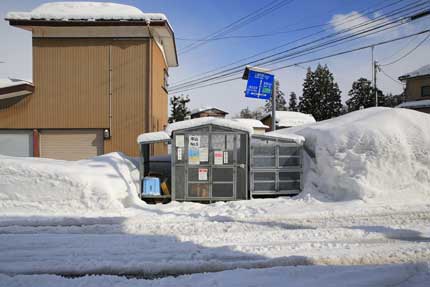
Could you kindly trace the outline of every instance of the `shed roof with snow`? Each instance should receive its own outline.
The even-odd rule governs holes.
[[[256,121],[245,121],[212,117],[205,117],[203,118],[197,118],[173,123],[169,124],[164,131],[148,133],[145,133],[138,136],[137,141],[139,144],[154,143],[154,142],[169,141],[171,136],[174,131],[182,130],[199,127],[207,125],[214,125],[222,127],[244,131],[251,135],[255,134]],[[294,134],[285,133],[283,134],[274,134],[269,136],[281,138],[285,140],[290,140],[298,144],[303,144],[304,140],[304,137]]]

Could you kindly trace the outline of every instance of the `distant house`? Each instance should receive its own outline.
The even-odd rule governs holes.
[[[293,127],[302,125],[316,122],[315,118],[312,115],[299,112],[287,111],[277,111],[276,114],[276,127],[277,129]],[[268,114],[262,118],[261,121],[263,124],[269,126],[271,130],[272,122],[272,114]]]
[[[265,125],[260,121],[255,119],[243,118],[238,118],[236,119],[232,119],[244,125],[247,125],[252,128],[255,134],[263,134],[270,129],[270,127],[266,125]]]
[[[200,107],[202,108],[193,109],[191,112],[191,118],[214,117],[223,118],[229,113],[227,112],[222,110],[214,107]]]
[[[414,71],[399,77],[399,80],[406,83],[405,94],[405,102],[396,107],[413,109],[421,112],[430,113],[430,63]]]
[[[120,4],[89,2],[49,2],[38,7],[29,12],[11,12],[5,17],[11,26],[29,31],[32,36],[33,83],[10,79],[0,80],[0,154],[19,156],[30,156],[72,160],[87,158],[110,152],[119,151],[131,156],[137,156],[140,151],[135,138],[140,133],[162,130],[167,123],[168,116],[167,109],[168,105],[167,82],[169,67],[178,67],[178,62],[173,31],[165,15],[151,13],[147,14],[134,7]],[[151,151],[155,154],[167,153],[166,145],[158,145]]]

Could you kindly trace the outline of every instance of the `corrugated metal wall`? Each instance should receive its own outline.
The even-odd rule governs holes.
[[[162,130],[167,122],[168,101],[166,92],[163,88],[165,63],[160,49],[154,42],[144,38],[127,39],[87,38],[33,38],[33,69],[35,92],[12,104],[4,105],[0,104],[0,128],[35,129],[111,129],[111,139],[104,141],[104,152],[120,151],[132,156],[138,156],[137,136],[145,132]],[[109,88],[109,67],[112,67],[112,96],[110,105]],[[154,148],[157,154],[166,153],[166,146],[160,145]],[[150,42],[152,46],[152,63],[150,68]],[[151,90],[149,84],[149,71],[152,71]],[[110,127],[109,116],[111,105],[112,112],[112,122]],[[150,100],[148,94],[152,94]]]
[[[108,126],[108,79],[107,75],[108,67],[108,41],[100,39],[33,39],[33,74],[35,89],[34,93],[8,108],[0,109],[0,128],[99,128]]]
[[[156,43],[152,40],[152,99],[151,103],[152,111],[152,122],[151,120],[152,127],[152,131],[159,131],[164,130],[164,126],[167,124],[168,116],[168,95],[164,88],[163,90],[164,82],[164,70],[167,69],[162,52]],[[167,146],[164,144],[155,144],[153,148],[152,154],[159,155],[163,154],[167,154]]]
[[[105,152],[117,151],[121,151],[134,156],[139,155],[138,151],[137,136],[146,131],[145,126],[149,116],[146,110],[148,98],[148,41],[124,40],[113,41],[112,50],[112,115],[111,140],[105,141]]]

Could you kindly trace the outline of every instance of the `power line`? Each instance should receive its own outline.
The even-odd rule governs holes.
[[[401,82],[397,80],[393,77],[388,74],[379,66],[378,67],[380,72],[382,72],[382,74],[383,74],[388,78],[400,85],[403,86],[403,84]]]
[[[277,58],[269,60],[265,62],[261,63],[262,60],[273,58],[275,56],[281,55],[291,51],[312,44],[328,37],[323,37],[318,40],[306,43],[290,49],[277,53],[261,58],[251,62],[246,63],[246,65],[253,64],[259,62],[259,64],[268,64],[277,61],[285,60],[287,56],[288,57],[302,53],[307,51],[314,50],[319,47],[337,42],[342,41],[349,38],[355,37],[360,34],[365,34],[370,32],[370,31],[379,29],[384,26],[391,25],[396,22],[404,20],[409,17],[401,17],[403,18],[398,18],[393,22],[389,22],[379,26],[375,26],[371,29],[365,30],[361,30],[352,35],[347,36],[330,42],[327,41],[319,45],[315,45],[310,48],[286,56],[281,56]],[[192,81],[188,82],[175,86],[173,86],[171,90],[187,88],[193,85],[199,84],[205,82],[228,76],[241,71],[243,68],[243,64],[211,75],[210,78],[206,77],[202,77]],[[381,17],[387,17],[387,15],[384,15],[377,19],[360,24],[350,28],[351,29],[345,29],[329,36],[329,38],[343,33],[353,31],[356,27],[365,26],[379,21],[382,19]],[[406,11],[402,10],[391,14],[390,16]],[[411,7],[407,9],[408,11]]]
[[[430,38],[430,34],[429,34],[413,48],[405,54],[397,59],[391,62],[384,64],[378,65],[381,66],[386,66],[394,64],[400,61],[405,58],[412,53],[421,46],[424,42]]]
[[[230,24],[207,36],[202,40],[209,40],[221,35],[221,36],[230,33],[239,29],[266,14],[269,14],[278,9],[294,1],[294,0],[275,0],[266,5],[244,16]],[[182,54],[187,53],[203,45],[208,42],[201,42],[197,43],[193,43],[183,48],[179,53]]]
[[[376,43],[359,47],[357,48],[347,50],[319,57],[308,60],[301,61],[293,64],[286,65],[268,70],[271,72],[299,65],[317,61],[342,55],[362,50],[367,49],[373,46],[378,46],[405,39],[418,35],[429,33],[430,29],[426,29],[419,32],[407,35]],[[173,94],[175,94],[183,92],[201,88],[211,86],[236,80],[241,79],[241,77],[232,78],[212,83],[195,87],[190,88],[174,92]]]
[[[397,10],[390,11],[391,15],[382,15],[372,20],[363,23],[357,24],[347,29],[343,29],[339,31],[320,38],[280,52],[249,62],[245,63],[240,62],[259,56],[278,49],[298,41],[306,39],[311,37],[315,35],[319,35],[328,29],[324,29],[315,33],[309,34],[304,37],[291,41],[276,47],[270,49],[239,60],[227,65],[216,68],[204,73],[200,73],[198,78],[196,78],[187,82],[184,80],[178,82],[172,85],[172,89],[173,88],[194,82],[198,81],[204,78],[203,75],[207,75],[220,69],[231,66],[237,63],[242,63],[238,66],[234,67],[214,73],[210,76],[218,75],[234,69],[240,68],[244,65],[249,65],[259,61],[263,60],[306,46],[310,45],[328,38],[352,31],[353,29],[368,25],[382,20],[388,17],[405,11],[405,8],[416,3],[411,3],[407,5],[396,9]],[[398,2],[391,3],[382,7],[369,12],[370,13],[374,13],[380,10],[386,8],[403,1],[403,0],[396,1]],[[349,16],[343,20],[346,20],[338,24],[339,26],[357,18]],[[422,2],[417,6],[421,6],[427,2]],[[415,7],[409,7],[409,9],[417,7],[415,4]],[[365,9],[368,10],[369,8]]]
[[[286,46],[309,38],[316,35],[320,35],[322,32],[326,32],[329,28],[326,28],[307,35],[303,37],[294,40],[258,53],[252,55],[238,60],[233,62],[210,70],[202,73],[196,74],[196,75],[179,81],[173,84],[173,86],[178,85],[182,83],[192,79],[196,76],[201,76],[209,74],[223,68],[225,68],[244,61],[260,56],[279,49]],[[359,15],[351,15],[346,17],[342,22],[338,23],[335,27],[340,26],[356,19],[363,15],[364,16],[372,14],[379,11],[390,7],[398,4],[404,0],[398,0],[398,1],[382,6],[383,7],[376,6],[377,8],[372,7],[368,7],[358,12]],[[330,23],[326,23],[323,25],[330,25]],[[365,12],[365,14],[360,14]],[[369,10],[373,8],[373,10]]]

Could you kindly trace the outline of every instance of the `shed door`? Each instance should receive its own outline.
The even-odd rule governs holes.
[[[102,130],[44,130],[40,132],[40,157],[68,160],[74,160],[85,159],[103,154],[103,135]]]
[[[24,130],[0,130],[0,154],[4,155],[13,156],[26,157],[33,156],[33,135],[32,131]]]

